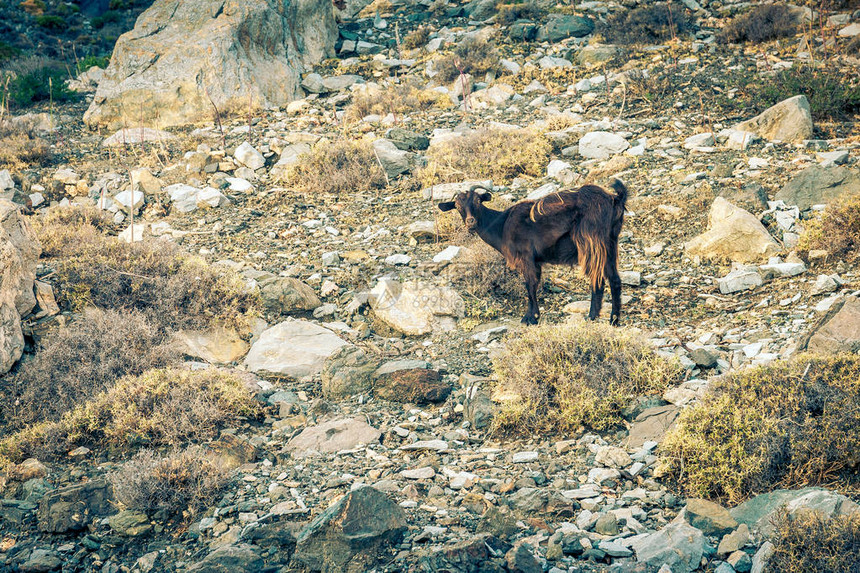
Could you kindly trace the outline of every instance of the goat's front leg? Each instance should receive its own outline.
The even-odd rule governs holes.
[[[539,310],[537,298],[537,292],[541,278],[541,266],[532,260],[523,267],[523,275],[525,280],[528,298],[528,308],[526,313],[521,322],[525,324],[534,325],[538,323],[539,315]]]

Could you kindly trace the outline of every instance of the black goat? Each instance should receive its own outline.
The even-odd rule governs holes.
[[[603,299],[605,283],[609,283],[612,299],[610,324],[617,325],[621,310],[621,282],[617,268],[618,240],[623,221],[628,191],[624,184],[617,179],[611,184],[614,194],[598,186],[586,185],[575,191],[561,191],[535,201],[522,201],[503,211],[496,211],[482,204],[491,199],[491,194],[475,192],[483,186],[473,186],[468,191],[457,194],[453,201],[443,202],[438,205],[442,212],[457,208],[469,232],[478,234],[482,240],[502,254],[510,268],[521,272],[525,280],[528,296],[528,309],[521,322],[535,325],[539,317],[537,291],[541,277],[541,267],[544,263],[574,266],[578,263],[591,285],[591,303],[588,319],[595,320],[599,315]]]

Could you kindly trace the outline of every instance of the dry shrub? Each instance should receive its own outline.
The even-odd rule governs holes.
[[[259,417],[263,407],[246,388],[240,376],[232,372],[211,368],[198,371],[167,369],[150,370],[139,376],[131,376],[121,379],[112,387],[66,413],[57,422],[45,422],[31,426],[0,441],[0,457],[19,462],[28,457],[58,457],[78,446],[125,451],[141,446],[181,446],[188,442],[201,442],[216,437],[220,429],[242,417]]]
[[[372,114],[383,116],[390,114],[401,115],[423,111],[433,108],[443,108],[452,106],[450,99],[447,95],[430,90],[426,90],[407,84],[395,84],[380,90],[366,90],[354,93],[352,103],[347,110],[347,116],[354,120],[358,120]]]
[[[798,16],[796,8],[792,8],[783,3],[774,3],[756,6],[747,12],[732,19],[717,35],[718,41],[734,43],[749,42],[757,43],[788,36],[793,36],[798,30]]]
[[[499,2],[496,6],[497,11],[495,21],[500,24],[506,25],[511,24],[519,20],[534,20],[539,19],[544,13],[533,0],[529,0],[524,2],[520,1],[509,2],[505,1]]]
[[[157,512],[175,515],[187,512],[192,515],[214,503],[229,481],[226,468],[207,456],[200,447],[193,446],[186,449],[174,451],[162,458],[150,449],[143,449],[109,477],[116,500],[129,509],[137,510],[150,514]]]
[[[175,362],[179,357],[177,350],[171,346],[167,334],[138,312],[120,312],[108,310],[89,309],[67,327],[56,329],[38,345],[35,355],[23,362],[17,372],[7,378],[8,386],[0,399],[4,419],[17,428],[38,421],[54,421],[71,409],[109,388],[118,379],[127,375],[138,375],[149,369]]]
[[[694,496],[725,498],[734,503],[756,493],[784,487],[790,488],[818,484],[857,485],[860,444],[860,355],[841,355],[822,357],[807,354],[785,361],[749,369],[714,380],[708,393],[699,404],[683,412],[675,429],[667,436],[663,446],[669,457],[668,469],[684,490]]]
[[[442,83],[450,83],[457,79],[461,73],[468,74],[480,79],[488,72],[497,72],[500,67],[500,56],[496,47],[485,39],[475,36],[468,36],[459,42],[453,49],[453,53],[442,58],[435,63],[438,74],[435,78]]]
[[[100,248],[106,240],[106,235],[112,224],[110,218],[106,212],[94,206],[71,205],[66,207],[55,207],[48,210],[43,216],[31,219],[42,247],[42,256],[48,258],[73,255],[79,249],[91,249]]]
[[[30,168],[34,166],[40,167],[50,162],[52,155],[49,143],[39,136],[33,128],[27,126],[13,125],[7,120],[0,120],[0,168],[19,169]]]
[[[768,563],[768,570],[781,573],[860,573],[860,514],[856,513],[845,516],[827,517],[819,511],[801,510],[792,515],[787,512],[780,513],[774,523],[774,532],[772,538],[774,553]]]
[[[688,33],[693,29],[693,25],[685,9],[678,3],[658,3],[650,6],[646,6],[623,12],[614,14],[608,18],[607,22],[600,30],[602,34],[609,43],[622,44],[651,44],[666,41]]]
[[[167,329],[206,328],[215,322],[230,326],[243,327],[247,315],[259,312],[258,296],[248,291],[242,278],[232,271],[212,267],[202,259],[185,253],[175,244],[165,241],[151,241],[129,244],[102,234],[103,221],[86,209],[59,208],[51,210],[43,219],[35,219],[36,234],[45,248],[43,255],[47,264],[54,268],[60,302],[78,312],[91,305],[100,308],[142,312],[153,323]]]
[[[424,47],[430,40],[431,27],[422,25],[417,28],[405,36],[402,42],[402,47],[406,49],[412,49]]]
[[[340,140],[336,142],[324,142],[317,145],[285,174],[285,183],[307,193],[323,193],[362,192],[386,186],[386,178],[371,144],[365,141]]]
[[[419,172],[423,184],[428,185],[445,182],[454,182],[470,179],[492,179],[499,182],[508,182],[521,175],[537,177],[543,176],[552,151],[552,145],[544,135],[527,129],[517,130],[505,130],[493,128],[484,128],[466,135],[451,139],[440,145],[431,147],[427,153],[428,165]]]
[[[493,359],[496,382],[493,398],[501,402],[500,411],[494,421],[495,429],[522,432],[564,432],[573,431],[583,425],[599,432],[623,426],[623,411],[642,395],[661,394],[665,389],[682,381],[683,370],[678,361],[661,356],[646,342],[633,332],[593,321],[555,325],[543,325],[519,330],[508,337],[506,350]]]
[[[830,205],[813,219],[804,222],[804,231],[800,239],[799,247],[803,250],[823,249],[836,256],[844,256],[855,257],[860,254],[860,194],[841,198]]]

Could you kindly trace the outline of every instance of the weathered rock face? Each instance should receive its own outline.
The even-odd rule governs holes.
[[[808,209],[817,204],[827,204],[844,195],[860,194],[860,172],[843,166],[824,167],[818,166],[812,166],[795,175],[775,196],[775,200],[783,200],[787,205],[797,205],[802,211]]]
[[[284,3],[267,0],[203,0],[199,2],[183,2],[176,0],[158,0],[138,18],[135,28],[119,38],[107,69],[84,119],[90,125],[106,125],[115,129],[126,124],[151,123],[162,127],[194,123],[211,117],[213,102],[222,115],[244,110],[284,105],[300,96],[300,76],[305,66],[332,55],[337,34],[331,1],[323,0],[300,0]]]
[[[359,443],[369,444],[378,442],[381,432],[359,419],[348,418],[335,420],[307,428],[288,442],[286,448],[295,457],[305,457],[311,455],[336,452],[355,448]]]
[[[809,103],[805,95],[798,95],[783,101],[769,108],[757,116],[738,125],[733,129],[753,133],[765,139],[775,141],[798,142],[812,137],[813,127]]]
[[[94,517],[107,515],[114,509],[111,504],[111,490],[108,484],[100,480],[95,480],[90,482],[63,487],[45,495],[40,502],[38,513],[38,519],[39,529],[44,532],[59,533],[82,530]]]
[[[190,573],[230,573],[240,571],[254,571],[263,569],[264,562],[254,547],[250,545],[242,544],[222,547],[214,551],[201,561],[193,565],[186,570]]]
[[[398,541],[407,528],[404,511],[383,493],[371,487],[361,487],[350,492],[320,515],[301,532],[297,541],[295,557],[313,571],[334,572],[358,570],[357,565],[373,561],[381,546]]]
[[[389,279],[381,279],[370,293],[370,303],[375,315],[391,327],[405,334],[418,336],[437,331],[449,331],[456,327],[456,320],[464,315],[465,303],[458,293],[450,287],[439,287],[429,284],[412,281],[403,283]]]
[[[371,386],[372,375],[379,363],[361,349],[353,346],[345,346],[326,360],[322,372],[322,392],[328,399],[336,399],[367,391]]]
[[[757,218],[747,211],[733,205],[721,197],[717,197],[712,205],[709,215],[709,230],[686,243],[686,253],[690,256],[700,256],[711,259],[727,259],[738,262],[753,262],[779,252],[780,248]]]
[[[294,320],[287,320],[264,331],[252,346],[245,359],[245,364],[250,371],[257,373],[281,374],[297,378],[315,374],[321,371],[325,360],[340,348],[348,344],[331,331],[308,321]]]
[[[810,334],[805,344],[806,349],[813,352],[828,354],[843,352],[855,353],[860,349],[860,298],[850,297],[834,305]]]
[[[34,233],[20,213],[18,206],[9,201],[0,200],[0,261],[2,261],[2,275],[0,275],[0,374],[5,374],[23,354],[24,342],[21,326],[21,317],[29,313],[36,303],[34,291],[35,270],[41,248]]]
[[[638,561],[657,568],[665,564],[669,565],[673,573],[687,573],[698,568],[704,551],[705,539],[701,531],[682,522],[673,522],[658,532],[640,539],[632,545]]]
[[[860,512],[860,506],[847,497],[832,491],[820,488],[809,487],[796,490],[778,490],[757,496],[737,506],[730,511],[732,517],[740,523],[748,525],[751,530],[767,536],[772,530],[774,518],[779,511],[785,511],[791,515],[799,511],[819,511],[826,517],[843,516]]]

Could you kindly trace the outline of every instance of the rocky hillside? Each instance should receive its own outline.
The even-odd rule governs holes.
[[[89,68],[71,82],[24,82],[25,67],[7,66],[0,126],[0,230],[4,269],[0,287],[0,571],[321,571],[522,572],[860,571],[857,454],[860,443],[860,127],[860,5],[849,0],[801,6],[726,1],[545,3],[537,2],[296,2],[288,15],[263,2],[203,2],[182,8],[158,0],[119,42],[107,69]],[[620,328],[608,327],[608,301],[598,322],[586,322],[589,288],[575,269],[547,267],[542,278],[540,325],[524,328],[525,288],[496,252],[465,231],[459,215],[436,207],[477,182],[492,189],[494,210],[617,177],[631,189],[619,249],[624,304]]]

